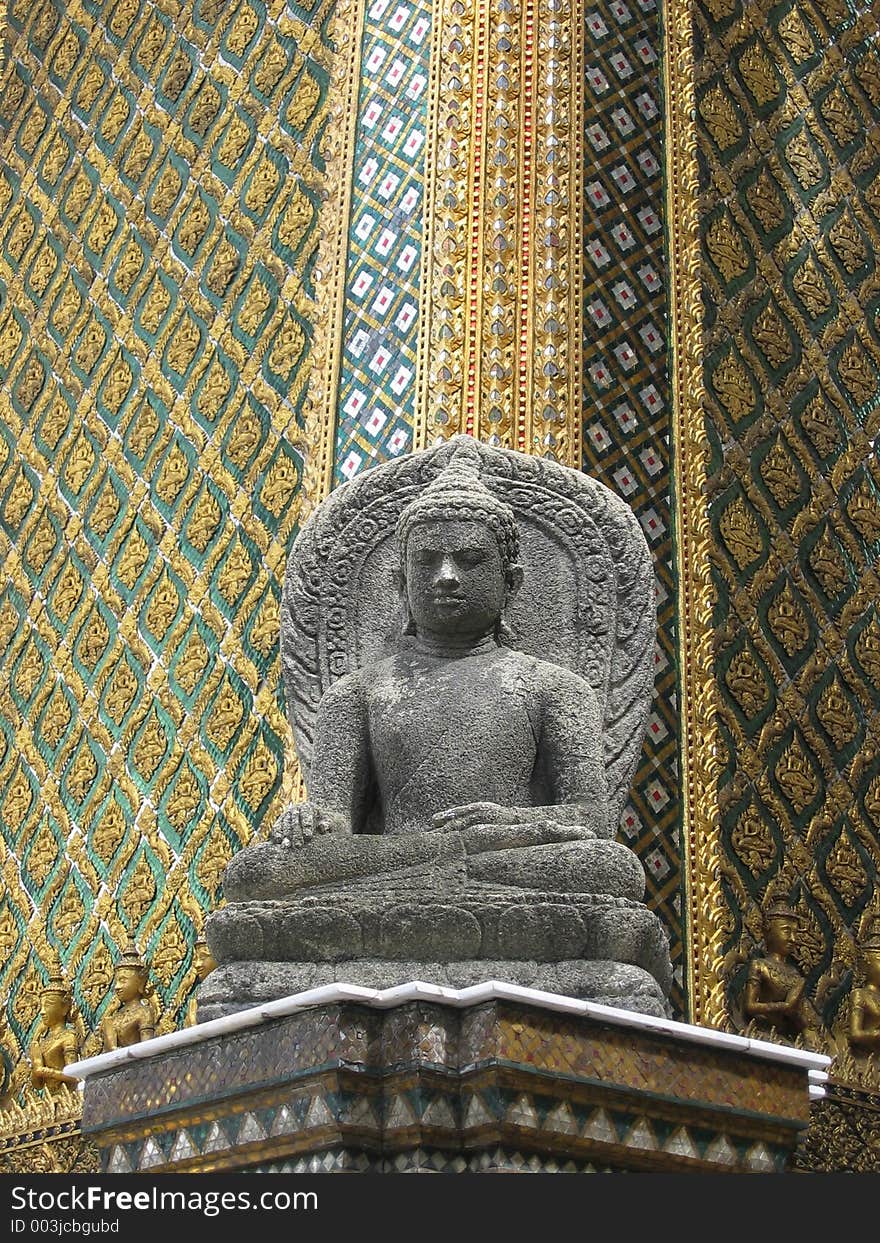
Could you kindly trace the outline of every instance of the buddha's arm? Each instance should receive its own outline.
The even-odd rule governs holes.
[[[313,750],[313,759],[308,785],[309,804],[330,816],[331,823],[325,826],[336,831],[357,832],[361,830],[367,814],[372,771],[369,756],[367,707],[363,682],[356,673],[339,679],[323,696],[320,704]]]
[[[586,682],[562,670],[559,683],[544,691],[539,746],[546,784],[553,808],[553,818],[560,823],[580,823],[594,827],[597,836],[612,836],[617,826],[609,824],[607,785],[604,757],[602,722],[596,694]]]

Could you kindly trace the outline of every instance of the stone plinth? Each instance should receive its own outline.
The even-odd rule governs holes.
[[[801,1130],[808,1124],[811,1097],[821,1096],[827,1057],[494,982],[459,991],[414,983],[382,992],[348,985],[317,990],[76,1064],[67,1070],[85,1080],[82,1128],[100,1148],[103,1171],[228,1170],[399,1172],[667,1170],[776,1172],[788,1169]]]

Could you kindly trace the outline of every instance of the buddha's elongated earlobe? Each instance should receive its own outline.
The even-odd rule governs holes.
[[[401,613],[401,634],[407,636],[411,636],[417,633],[415,621],[411,612],[408,599],[405,571],[402,564],[394,571],[394,579],[398,590]]]

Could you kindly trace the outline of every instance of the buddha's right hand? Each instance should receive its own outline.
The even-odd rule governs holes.
[[[332,832],[345,832],[347,827],[344,818],[337,813],[320,807],[312,803],[307,802],[288,807],[272,827],[269,840],[274,844],[288,848],[293,848],[307,844],[317,837]]]
[[[595,840],[596,835],[590,828],[583,826],[554,824],[547,821],[531,824],[509,825],[474,825],[461,832],[467,854],[478,854],[507,849],[518,849],[588,840]]]

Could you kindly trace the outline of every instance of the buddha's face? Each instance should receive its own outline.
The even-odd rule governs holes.
[[[137,969],[125,967],[118,970],[114,986],[117,997],[123,1002],[127,1002],[135,1000],[140,996],[143,990],[143,982],[141,974]]]
[[[769,920],[766,932],[766,942],[769,950],[784,955],[790,954],[794,946],[796,929],[795,920],[789,917],[777,916]]]
[[[410,611],[419,631],[464,636],[485,634],[492,630],[504,607],[508,584],[498,542],[493,531],[477,521],[464,519],[419,523],[410,532],[406,552],[406,587]]]

